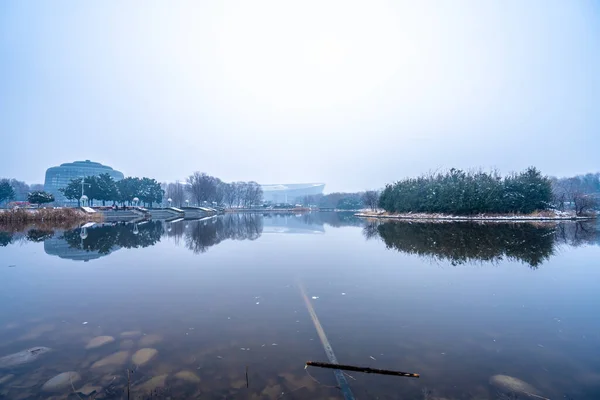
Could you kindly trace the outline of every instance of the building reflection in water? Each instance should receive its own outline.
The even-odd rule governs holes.
[[[76,247],[72,247],[63,237],[53,237],[44,241],[44,251],[49,255],[57,256],[64,259],[68,259],[76,261],[82,261],[86,262],[91,260],[100,258],[108,255],[121,248],[116,246],[104,254],[96,250],[86,250]]]
[[[263,233],[268,234],[324,234],[325,232],[324,225],[311,220],[309,214],[282,214],[272,215],[266,214],[263,219]]]
[[[67,230],[44,241],[45,253],[67,259],[87,261],[108,255],[122,248],[138,248],[151,246],[159,242],[163,232],[162,221],[146,221],[138,224],[128,223],[106,224],[88,224],[72,230]]]

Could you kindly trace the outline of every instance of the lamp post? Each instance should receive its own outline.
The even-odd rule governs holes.
[[[88,196],[84,195],[82,195],[80,199],[80,203],[82,207],[84,207],[88,206]]]
[[[81,202],[85,201],[84,200],[84,198],[86,202],[88,199],[88,198],[84,193],[84,187],[85,185],[90,186],[92,185],[88,183],[85,183],[85,177],[81,177],[81,196],[80,200],[81,206],[87,206]]]
[[[87,229],[86,227],[82,227],[80,233],[81,244],[81,248],[84,249],[84,241],[88,236]]]

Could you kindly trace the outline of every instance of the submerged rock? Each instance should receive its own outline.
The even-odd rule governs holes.
[[[47,353],[51,351],[51,349],[46,347],[34,347],[9,355],[0,358],[0,368],[7,368],[16,366],[34,361],[42,355]]]
[[[175,374],[174,377],[178,379],[193,383],[199,383],[201,380],[197,375],[190,371],[184,370]]]
[[[141,392],[150,392],[158,388],[161,388],[165,386],[168,373],[163,375],[157,376],[152,378],[138,386],[133,389]]]
[[[95,392],[98,393],[102,390],[102,387],[98,386],[94,386],[90,384],[87,384],[75,392],[80,393],[86,396],[89,396]]]
[[[116,366],[123,365],[127,360],[129,356],[129,351],[119,351],[108,356],[94,363],[90,368],[98,368],[108,366]]]
[[[126,339],[128,340],[123,340],[120,344],[120,348],[125,350],[133,348],[135,345],[134,341],[130,339]]]
[[[33,328],[26,334],[20,337],[18,340],[29,340],[36,339],[43,335],[44,334],[52,331],[56,328],[56,324],[43,324],[37,326]]]
[[[139,345],[144,347],[153,345],[158,343],[162,341],[162,336],[155,334],[149,334],[151,335],[146,335],[141,338],[139,342]]]
[[[110,336],[97,336],[89,341],[85,348],[88,349],[92,349],[100,347],[104,345],[112,342],[115,340],[114,337]]]
[[[135,365],[140,366],[145,364],[157,355],[158,351],[156,349],[148,348],[144,348],[139,350],[132,356],[132,361]]]
[[[45,383],[42,387],[42,391],[58,391],[69,387],[81,379],[80,375],[76,372],[72,371],[67,371],[69,372],[64,372],[52,378]]]
[[[495,375],[490,378],[490,384],[504,390],[519,393],[530,395],[539,395],[540,392],[533,386],[517,378],[505,375]]]
[[[123,338],[134,338],[138,337],[142,335],[142,332],[140,331],[126,331],[124,332],[123,332],[119,335]]]

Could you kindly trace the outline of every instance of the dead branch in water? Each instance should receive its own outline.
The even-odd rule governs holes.
[[[421,375],[414,373],[410,373],[398,371],[379,369],[372,368],[366,367],[360,367],[347,365],[337,364],[318,362],[307,361],[305,366],[312,366],[324,368],[353,371],[357,372],[370,373],[403,377],[419,378]]]

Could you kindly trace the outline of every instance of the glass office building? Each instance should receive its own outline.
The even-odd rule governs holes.
[[[47,169],[45,177],[44,190],[53,194],[57,203],[62,204],[70,202],[62,194],[59,189],[66,187],[73,179],[89,176],[96,176],[102,174],[107,173],[115,180],[120,180],[124,178],[123,173],[112,168],[89,160],[77,161],[70,163],[65,163],[58,166]]]

